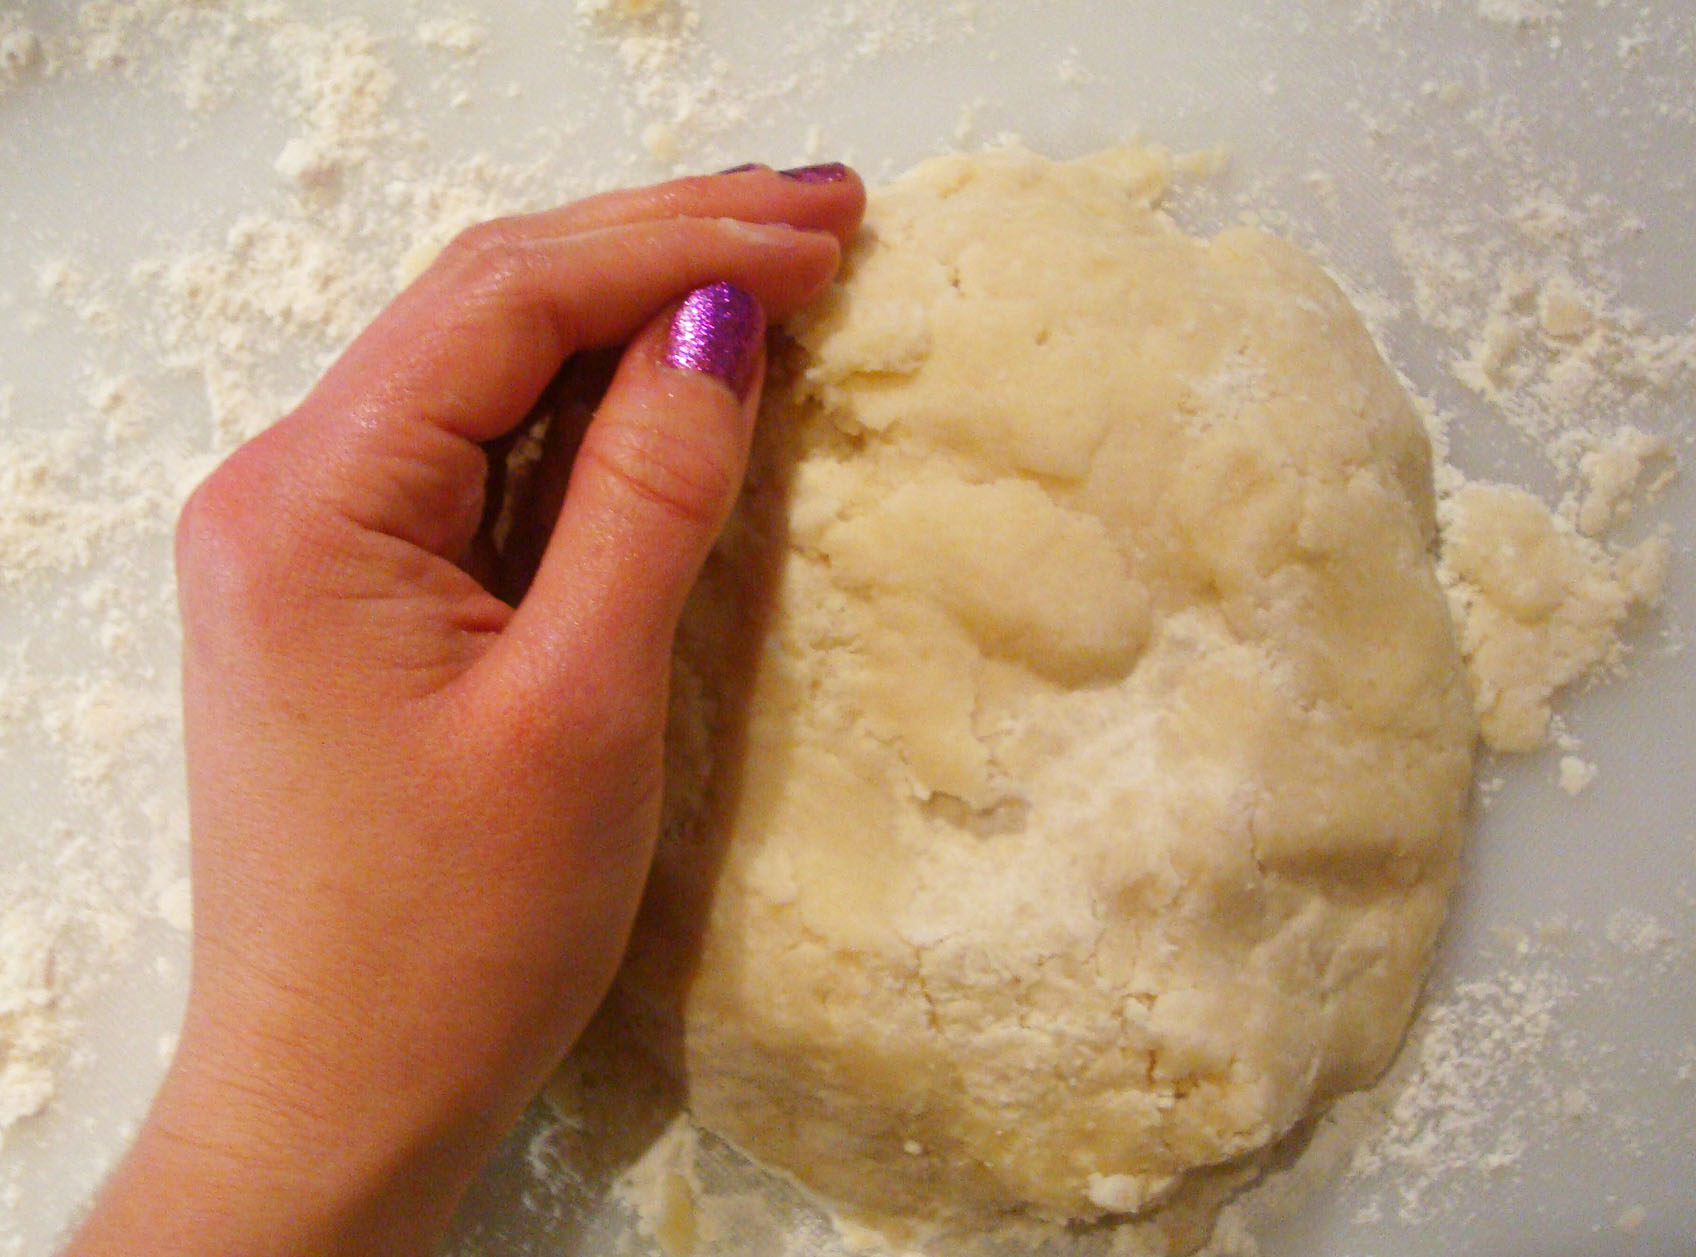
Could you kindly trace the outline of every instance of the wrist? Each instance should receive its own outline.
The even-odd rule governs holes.
[[[499,1132],[471,1106],[442,1107],[406,1090],[346,1103],[329,1084],[303,1088],[299,1079],[267,1076],[258,1055],[246,1070],[222,1052],[214,1055],[191,1047],[178,1055],[132,1148],[104,1188],[66,1257],[163,1257],[353,1257],[417,1257],[430,1251]]]

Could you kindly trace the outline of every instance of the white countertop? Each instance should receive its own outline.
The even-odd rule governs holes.
[[[1696,20],[1683,0],[1608,5],[1500,0],[1471,3],[1048,2],[756,4],[751,0],[693,0],[698,27],[672,50],[541,1],[491,6],[467,26],[465,5],[194,3],[88,4],[77,47],[68,6],[27,1],[0,8],[0,802],[0,1252],[38,1257],[120,1147],[162,1067],[187,972],[168,532],[175,497],[233,430],[287,401],[382,295],[416,244],[493,207],[741,162],[852,159],[875,181],[937,151],[1013,134],[1050,155],[1073,155],[1141,135],[1179,150],[1223,147],[1227,171],[1179,195],[1182,214],[1203,224],[1247,209],[1315,250],[1366,308],[1389,358],[1448,423],[1457,467],[1560,496],[1543,439],[1574,423],[1518,390],[1491,401],[1453,371],[1523,261],[1566,267],[1613,311],[1637,311],[1636,340],[1690,335],[1696,305]],[[1669,437],[1687,469],[1619,535],[1670,528],[1674,559],[1665,606],[1634,629],[1628,675],[1562,698],[1560,718],[1597,780],[1575,798],[1554,784],[1561,751],[1489,761],[1465,879],[1413,1050],[1378,1095],[1393,1117],[1329,1131],[1243,1213],[1264,1257],[1664,1254],[1696,1252],[1696,759],[1689,751],[1696,673],[1682,647],[1696,621],[1696,492],[1687,468],[1696,428],[1696,382],[1675,372],[1668,387],[1609,385],[1579,418],[1598,431],[1626,422]],[[459,1244],[466,1252],[591,1252],[525,1158],[544,1121],[536,1115],[475,1194]],[[331,242],[321,273],[296,257],[289,283],[318,280],[269,308],[185,297],[185,258],[260,268],[266,243],[300,250]],[[396,83],[366,132],[310,115],[332,93],[313,66],[391,71]],[[340,194],[312,203],[275,166],[282,154],[346,159]],[[50,67],[17,34],[37,32]]]

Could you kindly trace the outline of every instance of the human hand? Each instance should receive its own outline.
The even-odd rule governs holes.
[[[139,1138],[72,1246],[71,1253],[419,1253],[437,1237],[472,1175],[584,1026],[611,981],[642,889],[657,825],[670,644],[680,607],[740,485],[763,369],[763,315],[787,316],[827,284],[864,203],[852,172],[834,166],[799,179],[761,168],[616,194],[467,231],[350,348],[294,413],[235,453],[191,498],[178,537],[195,908],[192,985],[177,1055]],[[570,355],[629,342],[577,452],[564,501],[529,590],[515,607],[471,576],[467,558],[484,512],[488,443],[514,430]]]

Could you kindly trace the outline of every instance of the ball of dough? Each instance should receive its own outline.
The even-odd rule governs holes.
[[[1298,249],[1250,229],[1191,239],[1157,209],[1167,167],[1159,154],[1129,149],[1061,165],[1019,152],[935,160],[873,198],[864,231],[829,297],[795,323],[770,385],[750,487],[686,612],[676,660],[666,825],[622,991],[625,1006],[682,1073],[697,1120],[763,1162],[870,1219],[1098,1218],[1176,1204],[1246,1168],[1317,1107],[1384,1069],[1408,1022],[1455,872],[1476,731],[1460,658],[1434,573],[1430,444],[1346,298]]]

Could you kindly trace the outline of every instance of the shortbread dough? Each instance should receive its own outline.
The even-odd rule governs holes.
[[[1345,298],[1305,254],[1257,230],[1191,239],[1158,209],[1169,163],[1156,151],[1120,150],[1061,165],[1018,151],[934,160],[873,197],[865,230],[828,298],[792,324],[769,386],[751,484],[683,619],[675,671],[666,816],[654,877],[621,986],[624,1009],[681,1074],[699,1123],[862,1218],[960,1224],[1012,1215],[1071,1221],[1169,1208],[1249,1173],[1272,1144],[1340,1092],[1367,1084],[1388,1064],[1409,1019],[1455,872],[1475,736],[1473,708],[1433,563],[1432,456],[1422,425]]]

